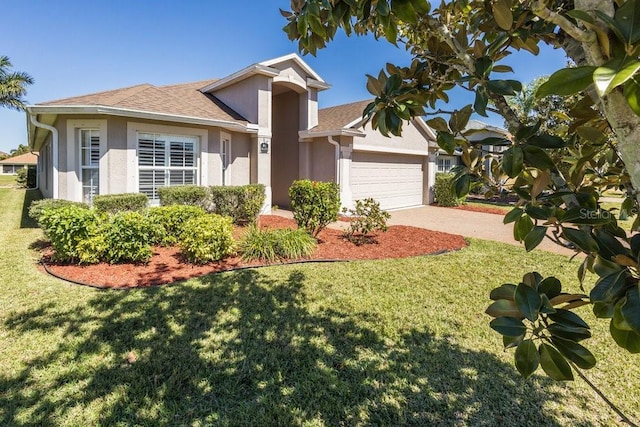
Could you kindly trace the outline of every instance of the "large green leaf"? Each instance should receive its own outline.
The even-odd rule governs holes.
[[[486,108],[488,104],[489,99],[486,90],[483,86],[478,86],[475,97],[474,104],[474,109],[476,113],[484,117],[488,117],[486,112]]]
[[[366,75],[367,79],[366,89],[373,95],[377,97],[381,96],[383,89],[383,84],[376,78],[371,75],[368,74]]]
[[[516,286],[512,284],[504,284],[499,287],[493,289],[490,293],[490,299],[496,301],[502,299],[513,301],[515,293]]]
[[[540,360],[540,356],[536,348],[535,344],[530,338],[521,342],[517,347],[515,353],[515,365],[519,372],[525,379],[535,372],[539,365]]]
[[[589,327],[587,323],[579,316],[573,312],[569,310],[558,308],[555,313],[549,314],[548,317],[553,321],[560,324],[571,327],[578,327],[588,329]]]
[[[517,91],[514,87],[514,83],[509,80],[490,80],[485,83],[487,90],[496,94],[506,96],[512,96],[516,95]]]
[[[554,345],[560,352],[565,357],[573,362],[579,367],[583,369],[590,369],[594,367],[596,363],[596,359],[590,351],[580,344],[569,340],[565,340],[557,337],[552,337],[551,339]]]
[[[621,347],[626,349],[631,353],[640,353],[640,334],[638,334],[633,331],[628,331],[617,329],[614,324],[613,319],[610,323],[610,331],[611,335],[616,343]]]
[[[640,40],[640,3],[636,0],[628,0],[615,12],[614,19],[626,43],[630,44],[634,44]]]
[[[626,301],[621,306],[621,313],[626,322],[628,323],[636,334],[640,334],[640,285],[635,285],[626,293]]]
[[[522,314],[530,321],[535,321],[538,317],[540,307],[542,303],[539,293],[533,288],[523,283],[521,283],[517,286],[514,298],[516,305]]]
[[[634,76],[640,69],[640,61],[632,58],[624,61],[618,58],[615,58],[599,67],[593,72],[593,77],[597,92],[601,96],[605,96],[618,86],[623,84]]]
[[[416,11],[412,5],[412,2],[409,0],[392,0],[391,7],[392,12],[401,20],[409,23],[414,24],[417,22],[417,16]]]
[[[518,337],[526,332],[526,327],[520,319],[513,317],[499,317],[490,321],[490,327],[495,330],[502,335],[507,336],[514,337]]]
[[[511,10],[511,0],[497,0],[492,3],[493,15],[498,26],[504,30],[509,30],[513,24],[513,14]]]
[[[591,337],[591,333],[589,329],[581,327],[574,326],[570,326],[558,323],[553,323],[546,328],[552,336],[558,337],[574,341],[580,341]]]
[[[562,288],[561,282],[555,277],[548,277],[540,282],[538,289],[539,292],[544,294],[550,299],[560,295]]]
[[[436,131],[447,132],[445,133],[450,133],[450,130],[448,126],[447,122],[444,118],[440,117],[436,117],[434,118],[426,121],[426,124]]]
[[[531,145],[527,145],[522,148],[524,159],[527,164],[534,167],[542,170],[553,169],[555,166],[553,161],[546,152],[542,149],[538,147]]]
[[[506,150],[503,154],[503,162],[502,167],[504,171],[510,178],[514,178],[522,171],[523,163],[523,152],[521,147],[515,146]]]
[[[470,190],[471,182],[471,176],[467,173],[461,175],[454,178],[453,186],[456,197],[462,198],[469,194]]]
[[[517,346],[524,340],[525,334],[516,337],[502,336],[503,340],[504,349],[506,350]]]
[[[454,134],[462,131],[467,125],[471,115],[473,111],[471,106],[468,105],[459,110],[455,110],[451,115],[449,122],[449,126]]]
[[[590,293],[590,299],[592,303],[599,302],[613,302],[624,295],[627,286],[626,281],[628,274],[626,270],[622,270],[599,278]]]
[[[640,85],[637,80],[637,78],[632,78],[627,81],[624,86],[624,95],[630,108],[638,115],[640,115]]]
[[[492,317],[498,318],[503,316],[512,317],[521,317],[522,315],[516,305],[514,301],[505,299],[501,299],[494,302],[486,309],[485,313]]]
[[[570,366],[562,355],[553,347],[542,342],[539,347],[540,361],[540,365],[548,376],[553,379],[558,381],[573,380],[573,374]]]
[[[584,231],[577,229],[567,227],[563,227],[562,235],[568,240],[574,244],[579,248],[584,251],[588,253],[593,252],[597,252],[599,248],[596,241],[592,238],[590,234]]]
[[[532,230],[525,236],[524,241],[525,248],[527,252],[529,252],[539,245],[542,241],[546,235],[547,227],[541,226],[534,226]]]
[[[563,148],[569,145],[569,142],[560,137],[550,134],[544,133],[542,134],[534,135],[528,139],[527,143],[540,148],[554,149]]]
[[[539,98],[554,94],[564,96],[575,94],[587,88],[593,81],[593,74],[596,68],[593,66],[580,66],[582,67],[567,68],[559,70],[552,74],[547,81],[538,88],[535,95]]]
[[[521,208],[514,208],[506,214],[503,220],[503,223],[506,224],[513,222],[520,218],[524,212]]]
[[[517,220],[514,225],[514,239],[518,241],[523,241],[528,234],[534,227],[533,221],[531,219],[528,215],[524,215]]]
[[[449,156],[453,154],[456,147],[456,143],[453,135],[448,132],[438,131],[436,141],[439,147],[446,151]]]

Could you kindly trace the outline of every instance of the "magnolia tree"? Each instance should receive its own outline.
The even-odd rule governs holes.
[[[503,284],[492,291],[488,314],[494,318],[489,325],[503,336],[505,348],[515,348],[515,364],[522,376],[529,377],[539,366],[554,380],[571,380],[574,372],[593,367],[597,363],[592,353],[580,343],[591,336],[590,327],[573,309],[589,304],[598,318],[609,319],[611,337],[625,351],[640,353],[640,294],[639,287],[640,235],[633,235],[618,226],[614,215],[602,209],[598,200],[606,189],[621,189],[626,195],[621,210],[634,214],[640,202],[640,59],[640,0],[453,0],[432,5],[424,0],[291,0],[291,11],[281,11],[288,22],[284,29],[291,40],[298,40],[301,52],[315,54],[341,30],[348,34],[368,34],[405,46],[413,57],[410,66],[389,65],[376,76],[367,76],[367,88],[374,98],[362,114],[383,135],[400,135],[403,122],[413,117],[434,114],[437,102],[448,102],[450,90],[461,89],[469,93],[470,104],[426,121],[437,133],[438,146],[450,153],[461,148],[463,165],[457,168],[454,188],[460,196],[481,182],[488,197],[507,181],[509,190],[520,196],[517,206],[505,216],[505,223],[514,223],[514,235],[530,252],[546,237],[585,256],[576,274],[584,293],[566,293],[558,279],[529,271],[519,284]],[[548,123],[530,123],[507,102],[523,90],[522,82],[509,77],[515,70],[503,62],[514,51],[525,50],[536,56],[542,43],[564,50],[572,66],[556,71],[536,89],[535,97],[545,103],[548,97],[572,97],[565,114],[562,133],[548,128]],[[490,111],[502,115],[513,137],[470,142],[465,128],[472,113],[485,117]],[[480,157],[480,145],[500,145],[508,147],[500,159]],[[587,271],[595,273],[597,281],[586,283]]]

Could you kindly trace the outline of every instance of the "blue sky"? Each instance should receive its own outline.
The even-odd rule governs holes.
[[[55,1],[32,0],[3,2],[3,19],[0,55],[8,55],[16,70],[28,72],[35,80],[35,84],[29,87],[27,100],[30,104],[144,83],[160,85],[223,77],[251,64],[297,51],[297,44],[289,41],[282,29],[285,23],[277,8],[289,9],[289,0],[182,1],[104,0],[81,1],[61,0]],[[396,48],[384,40],[376,41],[370,37],[346,37],[342,33],[315,57],[308,55],[302,58],[333,87],[320,95],[320,107],[326,107],[368,98],[365,74],[376,74],[388,62],[405,65],[411,58],[402,48]],[[526,53],[516,55],[508,61],[516,70],[516,77],[525,82],[563,66],[565,62],[563,53],[549,50],[537,58]],[[0,151],[8,151],[21,143],[26,144],[26,119],[24,113],[0,109]],[[454,105],[463,105],[471,101],[467,99],[454,99]],[[490,123],[502,125],[500,118],[493,118]]]

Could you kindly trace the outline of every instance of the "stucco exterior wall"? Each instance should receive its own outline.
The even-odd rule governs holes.
[[[266,128],[269,124],[266,120],[269,112],[263,110],[265,107],[261,101],[261,93],[266,92],[271,93],[271,81],[267,77],[258,75],[246,79],[227,87],[217,90],[213,94],[231,108],[239,113],[250,122]]]
[[[428,152],[428,138],[412,122],[404,124],[401,137],[395,136],[385,137],[377,130],[372,129],[370,123],[367,123],[363,130],[367,133],[365,137],[355,137],[353,150],[384,152],[391,152],[409,154],[419,154],[426,155]]]
[[[335,147],[328,142],[327,138],[315,138],[309,145],[311,162],[310,167],[310,179],[318,181],[332,181],[336,182],[336,160]]]

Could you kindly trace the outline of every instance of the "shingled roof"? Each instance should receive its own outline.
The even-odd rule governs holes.
[[[310,130],[310,133],[344,129],[349,124],[362,117],[362,113],[365,108],[372,100],[364,100],[347,104],[321,109],[318,112],[318,125]]]
[[[33,165],[37,164],[37,155],[30,153],[26,153],[20,155],[7,158],[3,160],[0,160],[0,164],[7,164],[28,165]]]
[[[157,113],[217,120],[233,121],[247,123],[246,119],[216,98],[209,94],[200,93],[199,89],[210,84],[216,80],[206,80],[197,82],[160,86],[156,86],[149,84],[144,84],[118,89],[51,101],[38,104],[40,106],[100,106],[118,108]]]

